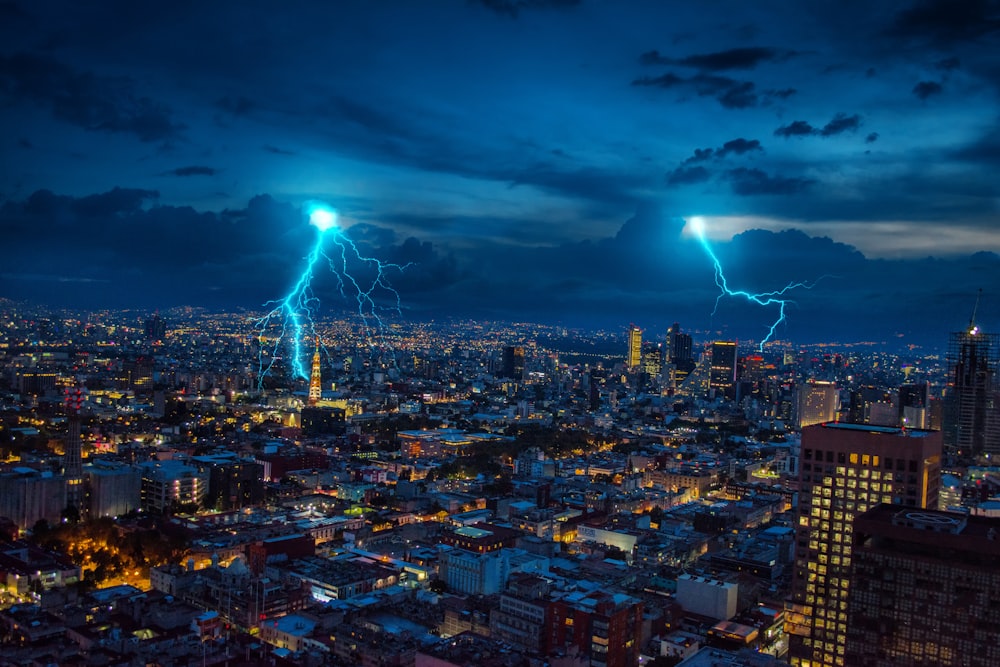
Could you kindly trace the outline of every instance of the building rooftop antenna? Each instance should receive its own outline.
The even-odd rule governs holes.
[[[977,296],[972,314],[970,318],[969,329],[969,333],[973,334],[978,332],[978,328],[975,323],[976,316],[978,311],[978,307],[981,299],[982,293],[982,288],[979,288],[978,291]]]

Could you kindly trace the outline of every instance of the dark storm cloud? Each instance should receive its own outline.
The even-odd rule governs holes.
[[[848,115],[844,113],[837,113],[828,123],[821,128],[814,127],[809,122],[802,120],[797,120],[787,125],[781,126],[774,131],[774,135],[785,138],[815,135],[823,137],[829,137],[858,130],[862,124],[862,118],[859,114]]]
[[[732,140],[725,142],[723,146],[715,149],[711,148],[695,149],[693,155],[685,160],[681,165],[685,165],[707,161],[711,159],[722,159],[731,154],[740,155],[757,151],[764,151],[758,139],[750,140],[742,138],[737,138]]]
[[[932,96],[941,94],[943,92],[943,88],[940,83],[932,81],[919,81],[913,88],[911,92],[918,98],[922,100],[925,100]]]
[[[109,218],[139,212],[145,203],[159,197],[159,193],[155,191],[133,188],[124,188],[116,187],[108,192],[86,196],[72,201],[71,207],[75,213],[84,217],[92,217]]]
[[[750,140],[742,138],[737,138],[732,140],[725,142],[721,148],[716,151],[716,157],[723,157],[730,154],[742,155],[750,152],[759,151],[764,151],[758,139]]]
[[[711,71],[721,71],[737,69],[752,69],[763,62],[779,62],[784,61],[797,54],[793,51],[784,50],[762,47],[743,47],[708,53],[691,55],[680,58],[673,58],[661,55],[657,50],[645,52],[640,57],[640,62],[645,65],[677,65]]]
[[[711,148],[706,148],[704,149],[695,149],[693,155],[685,160],[683,164],[688,164],[706,161],[711,159],[715,154],[715,149]]]
[[[187,166],[174,169],[167,172],[163,175],[169,175],[181,177],[200,176],[210,176],[218,174],[221,170],[206,166],[192,165],[194,166]]]
[[[757,168],[750,168],[740,167],[726,171],[726,176],[731,185],[733,192],[741,196],[774,195],[786,195],[799,193],[807,189],[815,181],[794,177],[772,176]]]
[[[277,155],[292,156],[297,154],[296,152],[285,149],[271,145],[265,145],[261,148],[266,152]]]
[[[879,133],[875,132],[871,132],[866,136],[865,141],[866,144],[870,144],[876,142],[879,138]]]
[[[27,139],[22,137],[18,141],[18,146],[23,149],[30,149],[34,148],[33,143]]]
[[[386,164],[411,166],[426,171],[452,174],[467,178],[487,179],[506,183],[512,187],[531,186],[553,193],[588,200],[602,206],[635,203],[636,192],[653,184],[654,178],[643,173],[583,164],[545,150],[538,151],[539,159],[531,162],[519,148],[515,154],[497,153],[492,146],[475,141],[457,142],[449,130],[457,120],[452,117],[381,108],[341,97],[333,97],[312,115],[323,120],[324,130],[329,132],[329,139],[340,151]]]
[[[988,164],[1000,167],[1000,127],[995,127],[976,139],[954,150],[950,155],[959,160],[976,164]]]
[[[39,191],[22,201],[9,201],[0,207],[0,227],[5,230],[4,253],[5,271],[17,277],[38,274],[37,266],[63,266],[59,280],[91,287],[65,297],[80,303],[151,306],[191,304],[253,307],[282,294],[302,267],[292,258],[300,258],[315,241],[315,230],[305,222],[300,209],[263,195],[254,198],[243,208],[201,213],[189,207],[155,206],[156,191],[119,187],[111,191],[78,198]],[[454,259],[440,253],[432,243],[409,239],[396,244],[393,231],[368,225],[356,225],[344,231],[365,255],[400,264],[414,263],[401,275],[398,271],[390,278],[402,292],[420,294],[441,288],[458,279]],[[335,303],[340,297],[333,277],[324,274],[315,280],[316,292]],[[373,271],[372,267],[361,264],[350,268],[361,276]],[[112,287],[95,292],[94,282],[109,283]],[[44,288],[32,298],[48,300]],[[38,244],[39,237],[52,242]]]
[[[928,41],[940,45],[944,45],[978,39],[987,36],[995,36],[1000,30],[1000,19],[998,15],[1000,4],[993,0],[964,0],[958,3],[951,0],[918,0],[908,8],[898,13],[889,31],[891,35],[907,41]]]
[[[583,0],[476,0],[476,4],[479,4],[499,14],[515,18],[524,10],[543,9],[569,9],[580,5]]]
[[[173,121],[169,107],[140,94],[133,80],[127,77],[107,77],[80,70],[50,58],[23,53],[0,57],[0,92],[11,98],[18,97],[29,99],[48,108],[53,117],[89,130],[131,134],[145,142],[158,141],[176,136],[181,127]]]
[[[710,179],[712,175],[706,167],[698,166],[693,167],[679,167],[668,174],[667,179],[668,184],[675,185],[686,185],[704,182]]]
[[[940,60],[935,63],[935,67],[940,70],[947,71],[951,71],[957,69],[961,66],[961,62],[959,58],[955,57],[950,57]]]
[[[670,72],[656,77],[643,76],[632,81],[633,86],[673,89],[686,93],[692,93],[700,97],[714,97],[724,108],[741,109],[758,106],[762,101],[776,97],[786,97],[795,92],[791,90],[758,92],[754,83],[749,81],[741,81],[719,75],[700,73],[687,78]]]
[[[803,120],[797,120],[787,125],[781,126],[774,131],[774,135],[780,137],[809,136],[819,131],[808,122]]]
[[[693,166],[689,165],[716,160],[721,160],[731,155],[738,156],[756,152],[764,152],[759,140],[753,139],[737,138],[726,142],[720,148],[713,148],[695,149],[693,155],[682,162],[681,165],[667,175],[667,183],[671,185],[688,185],[707,181],[712,177],[712,173],[703,166]]]
[[[820,136],[825,137],[835,136],[847,132],[854,132],[861,126],[862,122],[861,116],[857,114],[849,115],[842,113],[837,113],[819,132]]]

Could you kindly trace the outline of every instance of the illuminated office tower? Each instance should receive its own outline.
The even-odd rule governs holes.
[[[647,342],[642,345],[642,369],[645,374],[651,377],[658,377],[662,371],[663,365],[663,355],[659,345],[652,342]]]
[[[790,636],[790,656],[793,666],[852,666],[845,658],[845,646],[854,518],[880,503],[921,508],[937,508],[942,440],[940,432],[840,423],[825,423],[806,427],[802,431],[795,561],[793,571],[792,598],[787,610],[787,630]]]
[[[309,390],[308,397],[308,405],[314,406],[318,403],[322,396],[321,373],[321,361],[319,343],[318,338],[316,338],[315,349],[312,359]]]
[[[797,427],[801,428],[815,424],[832,421],[834,420],[839,406],[839,394],[835,382],[811,381],[797,387]]]
[[[642,360],[642,329],[631,323],[628,333],[628,347],[626,363],[629,370],[635,370],[640,367]]]
[[[709,375],[709,388],[723,393],[730,398],[734,398],[736,374],[737,343],[729,341],[717,341],[712,344],[711,351],[711,363]]]
[[[1000,519],[920,509],[880,505],[858,517],[854,523],[852,558],[846,641],[846,664],[882,667],[897,665],[922,665],[991,667],[1000,664],[1000,614],[996,605],[1000,597]]]
[[[1000,454],[1000,335],[983,333],[972,323],[967,330],[953,333],[949,336],[948,359],[952,372],[951,381],[946,401],[945,424],[945,443],[950,451],[965,457],[981,457]]]

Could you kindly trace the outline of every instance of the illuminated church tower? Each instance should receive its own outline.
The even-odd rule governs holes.
[[[312,359],[311,372],[308,400],[308,405],[315,406],[321,398],[321,361],[318,336],[315,340],[315,351]]]

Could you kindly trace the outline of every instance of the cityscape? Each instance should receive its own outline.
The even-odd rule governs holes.
[[[479,0],[196,4],[5,0],[0,8],[0,289],[0,667],[835,667],[1000,666],[1000,225],[998,221],[1000,7],[995,0],[902,0],[894,3],[629,0]]]
[[[274,349],[257,327],[260,315],[181,308],[159,313],[116,311],[74,313],[3,301],[0,514],[4,518],[3,663],[138,664],[647,665],[919,664],[992,664],[997,660],[1000,479],[989,458],[1000,453],[997,336],[971,328],[949,333],[943,352],[887,351],[875,345],[738,344],[674,324],[658,332],[631,325],[618,332],[472,320],[393,325],[385,335],[386,348],[367,344],[357,316],[317,320],[305,377],[297,377],[291,358],[274,359],[261,385],[258,358]]]

